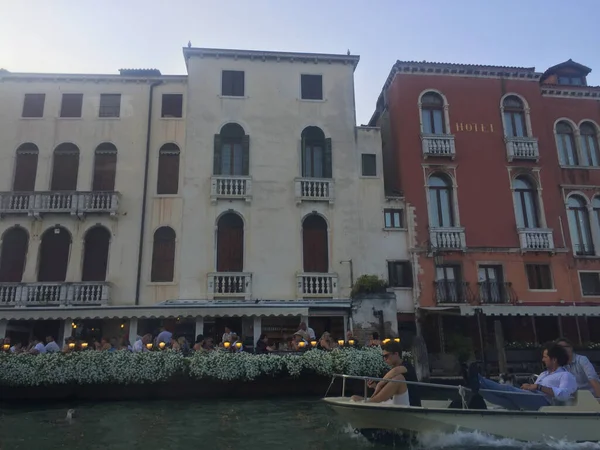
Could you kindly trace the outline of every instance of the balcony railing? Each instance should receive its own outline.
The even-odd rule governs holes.
[[[9,306],[23,307],[32,306],[100,306],[108,304],[110,293],[110,284],[107,282],[37,282],[35,283],[0,283],[0,307]]]
[[[337,296],[338,288],[338,279],[337,274],[331,273],[301,273],[297,275],[298,298],[322,297],[331,298]]]
[[[481,282],[478,283],[478,299],[481,304],[502,304],[515,303],[518,299],[515,292],[512,287],[512,283],[506,282],[500,282],[492,280]]]
[[[439,280],[434,282],[434,292],[436,304],[450,304],[471,303],[473,298],[468,282],[451,280]]]
[[[455,155],[455,141],[453,135],[441,134],[421,134],[422,146],[422,151],[425,158],[430,157],[449,157],[454,159]]]
[[[213,298],[222,297],[228,298],[235,297],[250,299],[252,290],[252,273],[230,272],[219,272],[217,273],[208,273],[208,292]]]
[[[248,176],[213,176],[211,180],[211,199],[214,203],[219,199],[243,199],[247,201],[250,201],[252,194],[252,178]]]
[[[464,227],[445,227],[443,228],[430,228],[430,240],[432,248],[439,250],[466,250],[466,240]]]
[[[525,137],[505,137],[506,148],[508,161],[519,160],[528,160],[539,161],[539,151],[537,138]]]
[[[297,203],[304,201],[326,201],[333,204],[334,198],[334,181],[331,179],[305,178],[297,178],[295,181],[295,194]]]
[[[547,251],[553,252],[554,250],[553,234],[552,229],[533,228],[531,229],[518,229],[520,244],[522,251],[542,252]]]
[[[38,216],[45,213],[52,213],[78,215],[97,213],[116,215],[118,210],[119,196],[118,192],[80,192],[58,191],[51,191],[47,192],[0,192],[0,214],[27,214],[31,216]]]

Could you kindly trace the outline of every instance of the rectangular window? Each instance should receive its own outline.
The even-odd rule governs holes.
[[[404,228],[403,211],[402,209],[384,209],[385,228]]]
[[[244,71],[240,71],[224,70],[222,73],[222,96],[234,96],[243,97],[244,95],[245,74]]]
[[[412,287],[412,269],[411,265],[409,261],[388,261],[388,271],[389,287]]]
[[[583,296],[600,296],[600,273],[596,272],[580,272],[579,274],[582,291]]]
[[[526,270],[528,281],[529,289],[536,290],[548,290],[553,289],[553,286],[551,272],[549,265],[541,264],[526,264]]]
[[[183,94],[162,94],[162,100],[161,117],[166,118],[182,118],[183,102]]]
[[[376,154],[362,154],[362,176],[377,176],[376,161]]]
[[[63,94],[61,106],[60,117],[67,118],[76,118],[81,117],[82,113],[82,106],[83,94]]]
[[[457,265],[448,264],[450,265],[437,265],[435,274],[436,280],[434,284],[435,288],[436,303],[461,303],[466,302],[466,293],[462,281],[461,267]]]
[[[322,75],[301,75],[301,99],[318,100],[322,100],[323,98]]]
[[[45,94],[25,94],[25,95],[22,113],[22,117],[27,118],[39,118],[43,117],[44,106],[45,100]]]
[[[99,117],[111,117],[116,118],[120,117],[121,94],[101,94],[100,96]]]

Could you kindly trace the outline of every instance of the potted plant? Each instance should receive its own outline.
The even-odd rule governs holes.
[[[364,296],[372,294],[381,294],[387,292],[388,285],[387,281],[381,278],[376,275],[361,275],[356,281],[353,286],[351,293],[351,297],[354,298],[361,296]]]

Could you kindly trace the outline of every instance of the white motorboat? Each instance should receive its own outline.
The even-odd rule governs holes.
[[[538,411],[523,411],[507,410],[492,404],[487,403],[488,409],[467,409],[464,394],[467,388],[419,383],[406,382],[424,387],[448,388],[460,391],[463,409],[449,408],[451,401],[423,400],[421,407],[354,401],[345,396],[324,398],[325,402],[344,420],[350,423],[353,428],[359,431],[366,430],[381,430],[385,432],[413,434],[429,432],[443,432],[452,433],[458,430],[477,431],[491,435],[523,441],[537,442],[549,439],[565,439],[572,442],[593,442],[600,441],[600,404],[589,391],[579,391],[573,401],[566,405],[541,407]],[[382,379],[340,375],[344,380],[343,396],[346,378],[364,380],[366,393],[366,383],[368,379],[378,381]]]

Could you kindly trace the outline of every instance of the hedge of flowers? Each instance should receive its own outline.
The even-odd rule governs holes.
[[[336,373],[364,376],[380,376],[385,370],[386,366],[381,356],[381,350],[377,348],[341,349],[332,351],[310,350],[303,354],[275,355],[255,355],[247,353],[230,353],[222,351],[195,354],[191,357],[184,357],[181,353],[169,351],[137,353],[123,352],[105,352],[87,351],[68,354],[16,355],[0,354],[0,386],[39,386],[75,384],[82,385],[107,384],[143,384],[165,382],[176,376],[188,377],[195,380],[248,381],[265,376],[272,377],[287,376],[298,377],[304,374],[314,374],[328,377]]]

